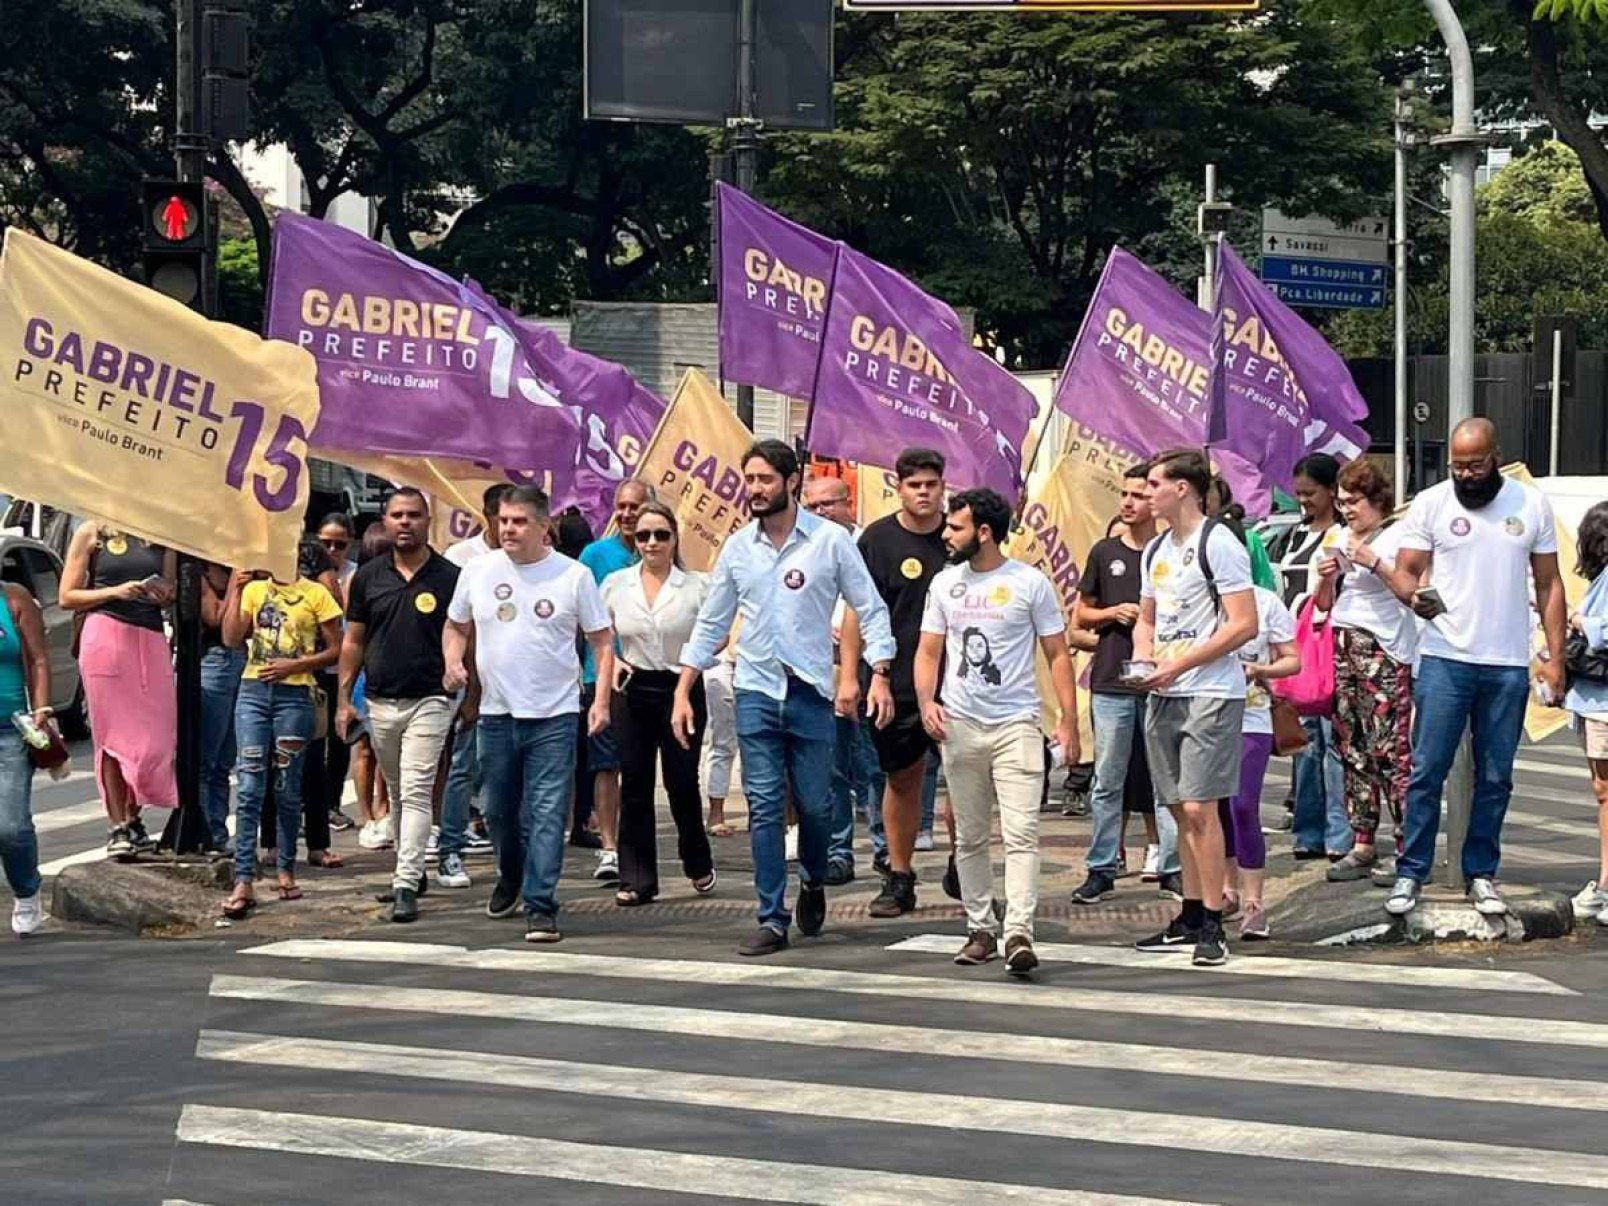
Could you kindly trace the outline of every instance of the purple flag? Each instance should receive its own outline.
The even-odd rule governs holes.
[[[1022,447],[1037,406],[1030,392],[996,362],[971,347],[955,312],[896,272],[840,244],[806,441],[813,455],[874,464],[887,464],[905,446],[926,446],[942,452],[948,461],[947,478],[962,486],[991,487],[1013,500],[1019,488]]]
[[[318,362],[322,411],[313,439],[314,446],[366,453],[479,460],[527,473],[572,463],[582,430],[574,413],[540,384],[529,342],[513,315],[477,291],[352,231],[287,211],[277,218],[265,334],[307,348]]]
[[[725,380],[767,388],[792,397],[810,399],[816,377],[836,243],[775,213],[737,189],[718,182],[716,192],[720,253],[719,294],[719,373]]]
[[[1359,425],[1369,412],[1342,358],[1245,266],[1226,242],[1220,251],[1213,349],[1212,401],[1214,438],[1256,468],[1263,478],[1288,490],[1292,488],[1294,465],[1310,450],[1328,451],[1343,460],[1358,456],[1370,441]]]

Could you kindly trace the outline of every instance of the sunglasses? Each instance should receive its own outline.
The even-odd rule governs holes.
[[[646,529],[638,528],[635,533],[635,538],[638,543],[652,543],[661,542],[668,543],[673,540],[673,533],[668,529],[650,528]]]
[[[344,550],[350,547],[352,541],[345,539],[320,539],[319,543],[326,549]]]

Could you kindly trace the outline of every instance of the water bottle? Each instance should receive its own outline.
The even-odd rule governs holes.
[[[51,737],[35,720],[31,712],[19,711],[11,715],[11,722],[27,745],[35,749],[44,750],[51,746]]]

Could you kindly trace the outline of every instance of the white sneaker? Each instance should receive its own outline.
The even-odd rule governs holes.
[[[1160,845],[1151,844],[1146,846],[1141,876],[1141,882],[1148,883],[1158,882],[1160,878]]]
[[[798,854],[799,841],[798,826],[787,826],[784,845],[786,862],[798,862],[799,852]]]
[[[11,922],[11,927],[15,935],[24,937],[35,933],[41,928],[45,920],[45,914],[39,896],[36,892],[33,896],[15,899]]]
[[[363,825],[360,831],[358,841],[360,848],[370,850],[383,850],[391,848],[392,844],[388,831],[387,823],[382,821],[369,821]]]
[[[616,851],[600,850],[598,854],[598,864],[593,877],[597,881],[614,881],[619,879],[618,856]]]
[[[1588,883],[1571,901],[1575,918],[1581,920],[1597,917],[1608,907],[1608,894],[1599,889],[1598,882],[1594,880]]]
[[[1470,882],[1467,895],[1477,911],[1484,916],[1500,916],[1507,914],[1507,907],[1496,886],[1490,878],[1482,877],[1475,877]]]
[[[439,853],[439,828],[433,826],[427,844],[426,857],[436,857]]]
[[[443,857],[439,860],[437,882],[441,887],[449,889],[464,889],[472,886],[472,881],[465,869],[461,856],[454,853]]]
[[[1417,906],[1421,890],[1421,886],[1417,880],[1406,876],[1398,876],[1384,907],[1387,913],[1393,916],[1405,916]]]
[[[935,847],[934,838],[931,831],[921,831],[916,838],[914,845],[914,850],[923,852],[932,851]]]

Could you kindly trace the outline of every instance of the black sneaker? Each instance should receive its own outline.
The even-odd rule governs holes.
[[[397,899],[397,890],[393,887],[375,895],[374,899],[378,902],[384,904],[394,904]],[[416,898],[423,898],[428,892],[428,882],[427,875],[421,871],[420,878],[416,887],[413,891]]]
[[[1228,951],[1225,934],[1221,924],[1208,920],[1199,933],[1198,939],[1194,948],[1192,963],[1196,966],[1220,966],[1228,962]]]
[[[916,881],[913,873],[892,872],[885,880],[881,892],[871,902],[868,908],[869,916],[876,918],[894,918],[913,911],[916,906]]]
[[[521,899],[519,888],[507,885],[499,878],[486,908],[486,915],[493,918],[507,918],[519,911]]]
[[[951,854],[941,884],[943,892],[952,899],[959,901],[963,900],[961,892],[957,866],[953,854]]]
[[[141,818],[136,817],[126,826],[134,851],[139,852],[149,851],[156,847],[157,842],[148,835]]]
[[[1162,898],[1181,902],[1184,898],[1182,877],[1180,872],[1162,874],[1158,882],[1158,896]]]
[[[1105,873],[1091,871],[1082,885],[1073,891],[1071,898],[1074,904],[1089,905],[1110,899],[1115,895],[1115,881]]]
[[[589,830],[572,830],[569,839],[569,844],[578,848],[593,849],[602,849],[603,843],[601,836],[597,833]]]
[[[1185,927],[1181,915],[1174,918],[1165,930],[1135,943],[1135,949],[1151,953],[1172,952],[1183,952],[1196,944],[1200,938],[1200,931]]]
[[[891,862],[886,851],[875,854],[872,863],[873,871],[885,878],[892,872]]]
[[[842,886],[852,882],[855,876],[852,864],[839,860],[830,862],[824,880],[825,886]]]
[[[395,890],[392,910],[390,920],[395,923],[411,923],[418,918],[418,896],[414,889],[404,887]]]
[[[109,857],[120,860],[126,860],[132,857],[134,853],[134,847],[130,836],[129,829],[125,826],[118,826],[110,830],[106,847],[106,852]]]
[[[826,914],[826,894],[822,886],[801,886],[796,906],[797,924],[802,935],[808,937],[816,936],[822,929]]]
[[[337,832],[343,832],[352,829],[355,823],[338,808],[330,809],[329,822],[331,830]]]
[[[1007,971],[1012,975],[1025,976],[1038,968],[1039,961],[1030,939],[1022,935],[1016,935],[1008,938],[1005,947],[1005,962]]]
[[[560,942],[562,936],[552,915],[543,913],[532,913],[527,915],[527,925],[525,942],[535,944],[547,944]]]
[[[758,957],[769,955],[787,949],[789,945],[788,935],[769,926],[762,925],[736,949],[741,956]]]

